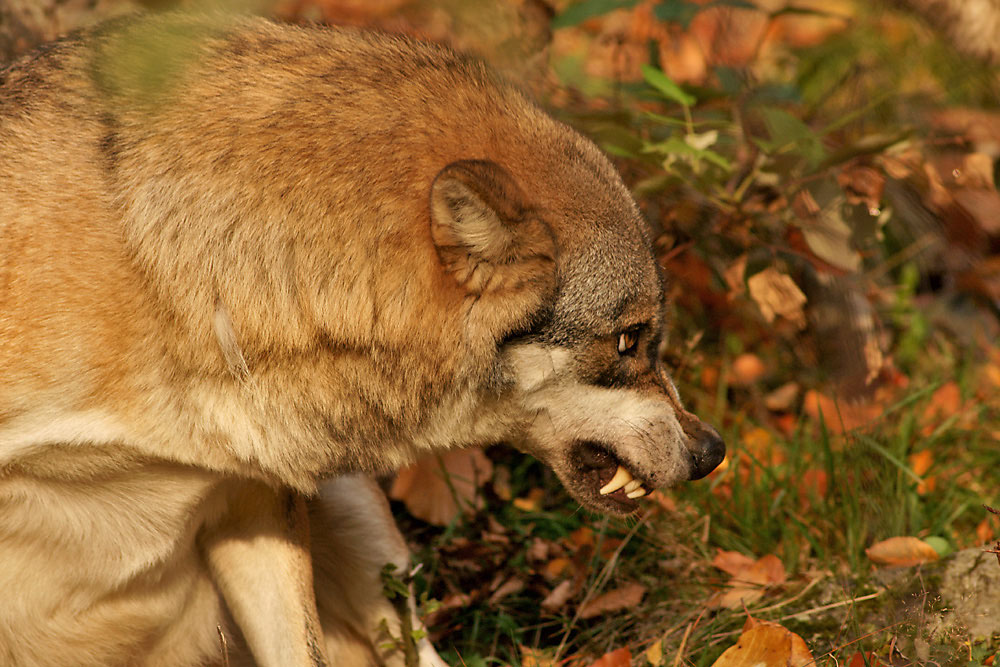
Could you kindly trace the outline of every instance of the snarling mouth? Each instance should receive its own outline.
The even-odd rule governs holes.
[[[572,458],[578,470],[583,493],[595,507],[615,513],[630,513],[638,507],[637,501],[655,487],[643,479],[638,475],[601,443],[589,441],[581,441],[575,445]]]

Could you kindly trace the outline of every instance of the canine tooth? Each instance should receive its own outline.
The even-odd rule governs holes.
[[[626,494],[628,498],[633,499],[643,497],[648,492],[644,488],[640,487]]]
[[[627,495],[632,492],[641,487],[641,482],[634,479],[628,483],[624,486],[624,490]]]
[[[620,489],[633,479],[631,473],[626,469],[619,465],[612,479],[604,486],[600,489],[599,493],[602,495],[606,495]]]

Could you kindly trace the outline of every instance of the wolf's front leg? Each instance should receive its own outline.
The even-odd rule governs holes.
[[[404,540],[396,527],[383,492],[372,479],[359,475],[347,475],[326,482],[321,486],[319,497],[309,501],[316,598],[329,656],[338,667],[369,667],[373,665],[392,667],[412,667],[415,660],[420,667],[447,667],[426,637],[418,641],[408,662],[401,640],[403,633],[400,615],[383,593],[381,573],[386,564],[393,563],[399,572],[405,572],[409,566],[409,554]],[[423,629],[410,599],[408,603],[412,630]]]
[[[258,667],[328,667],[313,591],[313,573],[309,547],[309,523],[305,497],[288,490],[279,490],[254,482],[235,482],[225,490],[224,514],[206,525],[199,538],[210,572]]]

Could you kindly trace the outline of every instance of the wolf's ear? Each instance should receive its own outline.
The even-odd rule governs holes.
[[[431,189],[431,233],[441,261],[458,282],[471,292],[478,293],[507,288],[521,288],[527,283],[554,277],[555,244],[549,227],[534,214],[521,189],[506,170],[495,162],[476,160],[463,160],[449,164],[436,176]]]

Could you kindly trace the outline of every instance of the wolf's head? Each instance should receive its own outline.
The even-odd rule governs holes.
[[[442,260],[462,284],[484,298],[535,290],[546,292],[524,330],[511,332],[499,343],[506,409],[512,424],[512,443],[551,466],[573,497],[589,508],[623,515],[637,508],[636,500],[655,488],[705,476],[722,461],[726,448],[717,432],[683,408],[675,386],[662,365],[660,352],[665,334],[665,300],[661,273],[653,255],[649,230],[625,188],[604,158],[595,158],[586,146],[559,177],[535,176],[518,168],[519,174],[488,161],[453,162],[438,175],[431,192],[432,232]]]

